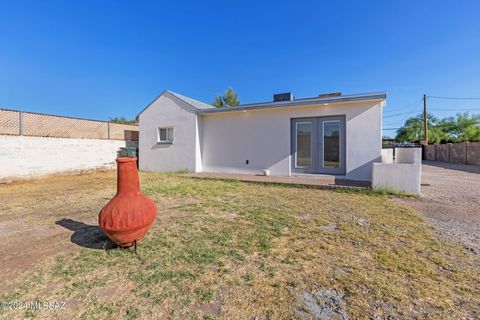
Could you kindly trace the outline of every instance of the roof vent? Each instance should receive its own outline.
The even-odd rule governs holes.
[[[326,98],[337,97],[343,95],[339,92],[337,92],[333,93],[321,94],[317,97],[322,98]]]
[[[294,98],[292,93],[290,92],[286,93],[274,94],[273,97],[273,101],[275,102],[288,101],[292,101]]]

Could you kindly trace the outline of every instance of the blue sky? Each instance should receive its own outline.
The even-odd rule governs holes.
[[[428,95],[462,97],[480,97],[480,1],[194,1],[47,1],[0,1],[0,107],[99,119],[117,116],[133,117],[165,88],[207,102],[230,86],[238,91],[242,103],[270,101],[273,93],[291,91],[298,98],[339,91],[345,94],[387,90],[388,99],[384,122],[384,128],[397,128],[407,116],[422,112],[421,98],[424,93]],[[432,112],[441,117],[466,109],[480,114],[480,100],[456,100],[432,99],[428,102]]]

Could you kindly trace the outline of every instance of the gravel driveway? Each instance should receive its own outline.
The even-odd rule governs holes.
[[[421,198],[417,200],[401,200],[419,211],[424,217],[436,226],[439,233],[443,236],[455,241],[459,241],[464,245],[466,249],[480,256],[480,167],[458,164],[430,161],[424,161],[422,168],[422,181]]]

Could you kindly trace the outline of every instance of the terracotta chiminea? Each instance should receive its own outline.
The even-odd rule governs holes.
[[[140,190],[139,177],[136,164],[137,158],[131,157],[120,157],[116,159],[117,163],[117,194],[104,206],[99,215],[99,223],[100,227],[109,238],[120,246],[125,247],[135,245],[139,240],[143,238],[155,219],[157,210],[154,202],[149,198],[143,195]]]

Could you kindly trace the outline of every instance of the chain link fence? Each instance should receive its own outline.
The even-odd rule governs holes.
[[[62,138],[77,138],[100,139],[138,141],[138,135],[139,129],[138,125],[133,125],[113,123],[106,121],[93,120],[29,112],[7,109],[0,109],[0,135],[15,135]]]

